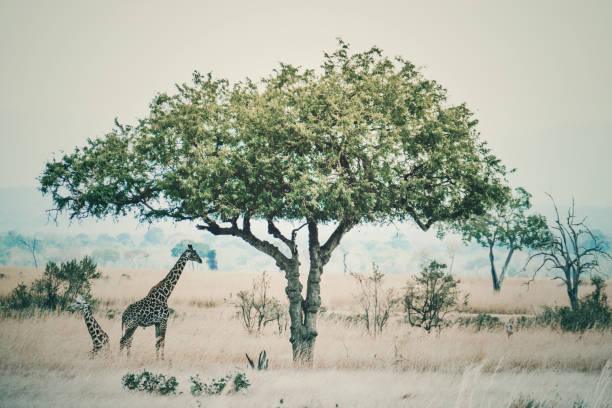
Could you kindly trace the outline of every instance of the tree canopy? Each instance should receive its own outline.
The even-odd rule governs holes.
[[[40,179],[42,192],[51,195],[58,211],[66,211],[73,217],[120,215],[133,210],[144,220],[159,219],[228,221],[244,215],[250,218],[331,221],[345,220],[362,221],[413,220],[425,230],[435,222],[464,218],[475,213],[481,213],[506,192],[499,176],[505,169],[479,138],[475,127],[477,122],[465,105],[451,106],[446,105],[446,91],[434,81],[426,80],[407,60],[384,58],[378,48],[349,56],[347,44],[341,42],[338,51],[325,55],[321,73],[283,64],[259,84],[248,80],[230,86],[228,81],[194,72],[192,84],[178,85],[175,95],[158,94],[151,103],[149,114],[134,126],[119,124],[103,138],[88,141],[88,145],[49,163]]]

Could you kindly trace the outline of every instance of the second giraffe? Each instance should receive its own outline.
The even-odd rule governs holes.
[[[129,355],[133,335],[135,331],[139,326],[144,327],[155,325],[156,346],[156,354],[158,358],[161,349],[161,358],[164,359],[164,347],[165,335],[169,313],[167,301],[180,277],[185,265],[189,261],[194,261],[202,264],[202,260],[192,246],[188,244],[188,249],[181,255],[175,265],[169,272],[166,277],[153,287],[149,292],[146,297],[128,306],[122,316],[122,327],[123,335],[120,341],[120,350],[127,347],[127,354]]]
[[[89,308],[89,303],[79,294],[76,299],[77,300],[68,307],[74,311],[81,310],[83,314],[87,328],[92,340],[93,345],[93,349],[90,353],[91,357],[94,357],[101,349],[108,354],[110,340],[107,334],[100,326],[92,314]]]

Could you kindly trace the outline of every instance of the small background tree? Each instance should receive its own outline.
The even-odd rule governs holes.
[[[517,188],[509,201],[496,206],[485,215],[472,217],[469,221],[459,226],[464,242],[474,241],[489,250],[489,257],[492,282],[494,291],[499,291],[505,277],[511,260],[515,251],[526,249],[534,249],[541,248],[548,239],[548,229],[545,218],[540,215],[528,215],[524,214],[532,207],[530,201],[531,195],[522,188]],[[494,248],[507,249],[505,260],[500,270],[496,269]]]
[[[557,206],[553,198],[549,195],[552,201],[555,212],[555,218],[550,227],[547,241],[544,247],[529,257],[526,266],[534,259],[541,259],[541,263],[534,273],[534,277],[544,266],[548,266],[558,274],[554,278],[563,281],[573,310],[578,309],[578,290],[583,277],[587,273],[599,273],[599,257],[612,259],[608,251],[608,244],[597,234],[593,233],[585,223],[585,219],[579,220],[575,214],[575,204],[573,200],[564,221],[561,220]]]
[[[36,255],[37,252],[40,248],[40,240],[33,238],[29,238],[19,235],[17,239],[20,245],[28,251],[29,251],[32,256],[35,268],[39,267]]]
[[[361,317],[367,331],[375,336],[381,333],[395,307],[401,300],[394,288],[389,288],[384,291],[383,285],[384,273],[380,272],[379,266],[373,262],[372,265],[372,274],[368,276],[357,273],[351,273],[351,276],[356,280],[359,285],[359,291],[357,297],[362,313]]]
[[[429,265],[425,267],[415,279],[414,283],[408,285],[404,301],[404,306],[407,318],[410,325],[423,328],[429,333],[434,328],[442,328],[448,313],[455,311],[461,306],[467,306],[467,294],[464,298],[463,303],[459,301],[459,291],[458,286],[459,280],[454,279],[454,277],[446,273],[446,265],[432,260]]]
[[[0,264],[4,264],[9,256],[9,252],[11,248],[18,248],[27,251],[32,258],[32,263],[37,269],[38,265],[38,256],[43,246],[42,241],[34,237],[23,235],[15,231],[9,231],[0,238]]]

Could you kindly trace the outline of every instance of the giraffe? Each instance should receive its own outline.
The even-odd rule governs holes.
[[[188,245],[188,249],[181,255],[176,263],[164,279],[154,286],[150,290],[146,297],[128,306],[122,316],[122,327],[123,335],[120,341],[120,350],[126,347],[128,356],[131,346],[132,338],[135,331],[139,326],[144,327],[155,325],[156,346],[156,355],[159,359],[159,353],[161,348],[161,358],[164,359],[164,349],[165,335],[169,313],[167,301],[181,275],[185,265],[189,260],[202,263],[201,258],[193,248],[192,245]]]
[[[84,300],[80,294],[76,297],[76,301],[70,305],[70,310],[81,310],[83,314],[87,327],[93,343],[93,348],[90,353],[93,358],[101,348],[103,350],[108,353],[110,340],[107,334],[100,326],[90,311],[88,302]]]

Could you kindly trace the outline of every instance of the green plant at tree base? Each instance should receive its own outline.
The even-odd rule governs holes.
[[[266,351],[262,350],[258,356],[257,367],[255,367],[255,364],[253,360],[249,357],[248,353],[245,353],[249,366],[253,369],[257,368],[257,370],[267,370],[269,365],[269,360],[267,357]]]

